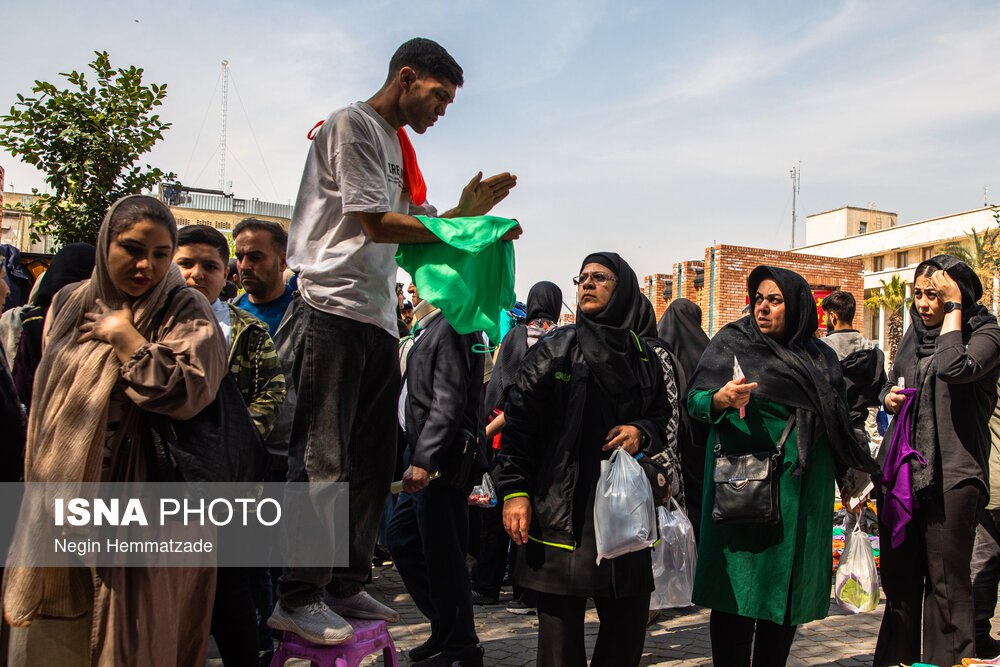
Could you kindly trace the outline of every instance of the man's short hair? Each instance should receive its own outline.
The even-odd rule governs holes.
[[[178,229],[177,242],[177,247],[196,244],[205,244],[214,247],[219,253],[223,268],[228,265],[230,253],[229,243],[224,235],[215,228],[205,225],[188,225]]]
[[[393,77],[405,66],[411,67],[420,76],[428,76],[438,79],[448,80],[456,86],[461,87],[464,82],[464,74],[462,69],[450,54],[440,45],[432,40],[424,38],[414,38],[402,44],[397,50],[390,61],[389,70],[389,78]]]
[[[821,308],[826,312],[830,312],[835,313],[841,323],[850,325],[852,323],[856,313],[856,301],[854,296],[849,292],[841,290],[836,290],[823,299],[821,303]]]
[[[234,241],[242,231],[248,230],[255,231],[265,231],[271,234],[274,245],[279,252],[286,252],[287,240],[287,233],[282,225],[275,222],[251,218],[246,218],[238,223],[233,230],[232,235]]]

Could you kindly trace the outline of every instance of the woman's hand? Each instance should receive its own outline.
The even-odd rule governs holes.
[[[79,328],[82,333],[77,342],[81,343],[91,340],[97,340],[112,345],[123,364],[147,341],[134,327],[132,309],[126,304],[121,309],[111,310],[102,300],[96,299],[96,310],[84,314],[84,322]]]
[[[606,437],[606,443],[601,450],[606,451],[620,447],[631,455],[635,455],[638,451],[642,442],[642,431],[637,427],[633,425],[615,425],[608,433]]]
[[[901,392],[902,388],[894,385],[886,396],[884,403],[887,412],[891,414],[897,414],[904,404],[907,396],[897,392]]]
[[[532,511],[529,498],[521,496],[505,501],[503,507],[503,526],[516,545],[523,545],[527,543]]]
[[[712,414],[716,416],[728,408],[735,408],[737,409],[745,407],[749,402],[752,390],[759,385],[755,382],[747,383],[744,377],[737,380],[733,380],[729,382],[717,391],[712,398]]]
[[[952,302],[963,303],[962,295],[958,285],[945,270],[938,270],[929,276],[932,288],[936,291],[939,301],[943,304],[947,302]]]

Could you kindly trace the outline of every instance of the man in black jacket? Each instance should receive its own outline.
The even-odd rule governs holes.
[[[484,355],[475,351],[483,345],[479,333],[459,335],[438,310],[425,300],[418,305],[415,314],[417,337],[407,360],[405,418],[407,445],[404,461],[403,490],[393,514],[388,535],[389,548],[408,592],[431,624],[431,635],[426,642],[410,651],[413,666],[454,665],[482,667],[484,654],[475,631],[470,582],[465,562],[468,545],[468,495],[484,438],[481,399]]]
[[[835,350],[840,361],[847,386],[847,396],[852,426],[864,434],[870,408],[880,406],[879,393],[887,382],[884,353],[852,327],[856,311],[856,300],[850,292],[836,290],[821,301],[821,308],[826,312],[827,324],[827,335],[822,340]]]

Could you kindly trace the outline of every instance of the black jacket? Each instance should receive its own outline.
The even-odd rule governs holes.
[[[484,342],[478,333],[459,335],[442,315],[429,322],[417,338],[408,356],[406,378],[408,395],[405,408],[407,440],[411,453],[411,464],[432,472],[439,471],[445,479],[452,473],[463,444],[471,439],[478,453],[484,440],[482,410],[482,389],[484,365],[484,355],[474,350]],[[460,486],[467,480],[449,480]]]
[[[505,500],[521,496],[528,496],[533,506],[529,538],[550,546],[573,549],[579,546],[580,536],[574,534],[574,513],[585,509],[574,505],[575,486],[579,470],[579,440],[590,372],[576,341],[576,328],[571,325],[553,330],[530,349],[522,363],[516,384],[508,399],[501,457],[498,491]],[[665,447],[664,434],[669,410],[658,358],[647,342],[643,341],[642,347],[652,375],[651,388],[642,398],[642,412],[623,421],[638,427],[647,435],[643,453],[653,456]]]
[[[835,350],[840,361],[846,385],[846,391],[852,425],[856,429],[863,429],[868,416],[868,408],[881,405],[879,395],[887,381],[884,353],[870,341],[855,331],[842,330],[828,333],[822,340]]]

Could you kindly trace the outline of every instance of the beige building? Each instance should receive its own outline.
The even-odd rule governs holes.
[[[164,192],[165,188],[161,188],[158,197],[165,202],[169,196],[170,208],[180,226],[199,224],[212,226],[229,236],[233,227],[241,220],[250,217],[276,222],[288,228],[293,207],[288,204],[279,204],[253,199],[239,199],[221,192],[190,189],[179,192]],[[32,219],[29,209],[35,197],[29,193],[5,192],[3,199],[3,215],[0,227],[0,243],[13,245],[23,252],[42,253],[54,253],[55,243],[47,236],[34,243],[30,242]]]
[[[907,293],[912,294],[910,286],[915,268],[922,261],[939,253],[941,246],[951,241],[966,241],[966,234],[973,229],[980,231],[996,225],[993,208],[988,207],[900,225],[896,213],[851,207],[844,208],[806,217],[806,244],[792,250],[796,253],[862,260],[865,299],[870,296],[897,275],[908,284]],[[864,320],[854,322],[862,333],[885,347],[886,337],[887,313],[864,310]],[[909,323],[908,313],[904,308],[904,329]]]

